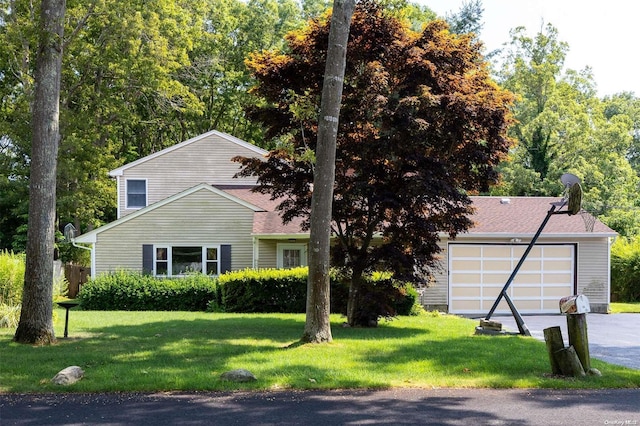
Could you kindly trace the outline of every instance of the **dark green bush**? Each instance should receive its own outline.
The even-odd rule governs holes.
[[[219,284],[221,291],[222,307],[227,312],[268,312],[291,313],[304,313],[306,309],[307,268],[295,268],[293,269],[249,269],[227,273],[219,277]]]
[[[415,311],[414,307],[418,301],[418,293],[411,284],[392,279],[388,274],[376,273],[366,277],[361,294],[361,298],[356,315],[355,324],[363,326],[369,326],[375,324],[381,318],[389,318],[398,315],[412,315]],[[335,283],[332,283],[331,294],[331,312],[346,314],[349,289],[344,278],[336,274],[334,277]]]
[[[217,279],[197,274],[175,279],[159,278],[135,272],[123,271],[105,274],[84,284],[79,295],[82,308],[88,310],[164,310],[203,311],[304,313],[306,309],[306,300],[308,268],[296,268],[287,270],[273,269],[235,271],[222,275]],[[412,287],[398,284],[395,280],[374,275],[368,278],[360,316],[367,318],[391,317],[397,315],[409,315],[418,295]],[[346,314],[346,305],[348,297],[348,287],[333,276],[331,283],[331,312]]]
[[[619,299],[616,301],[625,302],[635,302],[640,301],[640,236],[633,239],[621,238],[617,239],[611,248],[611,282],[612,300]]]
[[[218,300],[216,278],[196,274],[174,279],[160,278],[129,271],[119,271],[114,273],[104,274],[83,285],[79,295],[82,309],[89,310],[136,310],[143,311],[148,310],[171,311],[204,311],[216,305]]]

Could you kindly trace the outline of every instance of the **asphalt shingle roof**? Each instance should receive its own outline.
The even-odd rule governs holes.
[[[560,201],[560,197],[495,197],[475,196],[471,197],[475,211],[472,217],[475,225],[466,234],[468,235],[485,234],[534,235],[551,208],[551,203]],[[270,195],[252,192],[250,186],[217,186],[217,188],[265,210],[255,213],[253,230],[254,234],[262,235],[269,234],[280,234],[287,235],[307,233],[301,230],[301,219],[295,219],[284,226],[276,209],[279,201],[270,199]],[[551,217],[543,231],[542,235],[557,234],[584,234],[590,232],[597,234],[615,234],[615,232],[596,219],[592,232],[585,228],[585,221],[581,214],[570,216],[566,214],[556,214]],[[567,210],[563,206],[559,211]]]
[[[551,203],[561,201],[560,197],[471,197],[476,210],[472,218],[475,225],[469,232],[470,234],[489,233],[530,234],[535,234],[551,207]],[[585,221],[582,214],[570,216],[566,214],[554,214],[550,219],[541,234],[574,234],[590,232],[585,228]],[[593,227],[593,233],[602,234],[614,234],[615,232],[600,221],[596,220]],[[566,211],[566,207],[563,207],[557,211]]]

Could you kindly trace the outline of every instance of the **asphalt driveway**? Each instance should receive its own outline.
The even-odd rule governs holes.
[[[587,314],[587,328],[589,343],[590,356],[603,361],[636,369],[640,369],[640,314],[593,314]],[[565,316],[559,315],[535,315],[523,316],[524,321],[532,336],[544,342],[543,329],[560,325],[565,344],[568,344],[567,322]],[[519,331],[513,316],[495,316],[491,319],[501,322],[504,328],[510,331]]]

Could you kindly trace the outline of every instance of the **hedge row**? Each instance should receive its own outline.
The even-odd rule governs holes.
[[[169,311],[206,311],[209,302],[217,299],[217,288],[216,279],[205,275],[191,275],[187,277],[176,279],[164,279],[129,271],[119,271],[114,273],[104,274],[82,286],[79,296],[82,308],[86,310],[117,310],[140,311],[148,310]]]
[[[271,269],[234,271],[221,276],[217,279],[202,275],[196,275],[175,279],[158,278],[138,273],[121,271],[103,275],[84,285],[79,296],[84,310],[150,310],[219,311],[241,313],[265,313],[269,312],[290,313],[304,313],[306,309],[307,277],[308,268],[296,268],[287,270]],[[368,279],[365,285],[368,296],[361,305],[363,324],[369,319],[390,316],[411,314],[417,299],[417,292],[410,286],[401,285],[387,277],[375,276]],[[331,312],[345,314],[349,287],[334,277],[331,281]]]
[[[220,308],[226,312],[269,312],[292,313],[303,313],[306,309],[306,295],[308,268],[294,268],[292,269],[250,269],[230,272],[220,276],[218,281],[221,291],[221,303]]]
[[[640,235],[634,239],[629,239],[621,237],[617,239],[611,248],[611,283],[612,297],[621,302],[636,302],[640,301]]]

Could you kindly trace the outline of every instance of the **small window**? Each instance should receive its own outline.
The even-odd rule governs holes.
[[[168,247],[156,247],[155,254],[155,275],[168,275]]]
[[[277,268],[289,269],[307,265],[307,248],[306,244],[294,243],[287,244],[278,244],[277,257]]]
[[[126,182],[126,201],[127,203],[126,208],[141,208],[146,207],[147,203],[147,184],[146,180],[138,179],[128,179]]]
[[[301,249],[284,249],[283,252],[283,268],[287,269],[288,268],[293,268],[297,267],[301,265]]]
[[[207,275],[219,275],[219,261],[218,256],[219,256],[217,247],[210,247],[204,249],[206,252],[206,256],[205,260],[206,266],[205,270]]]

